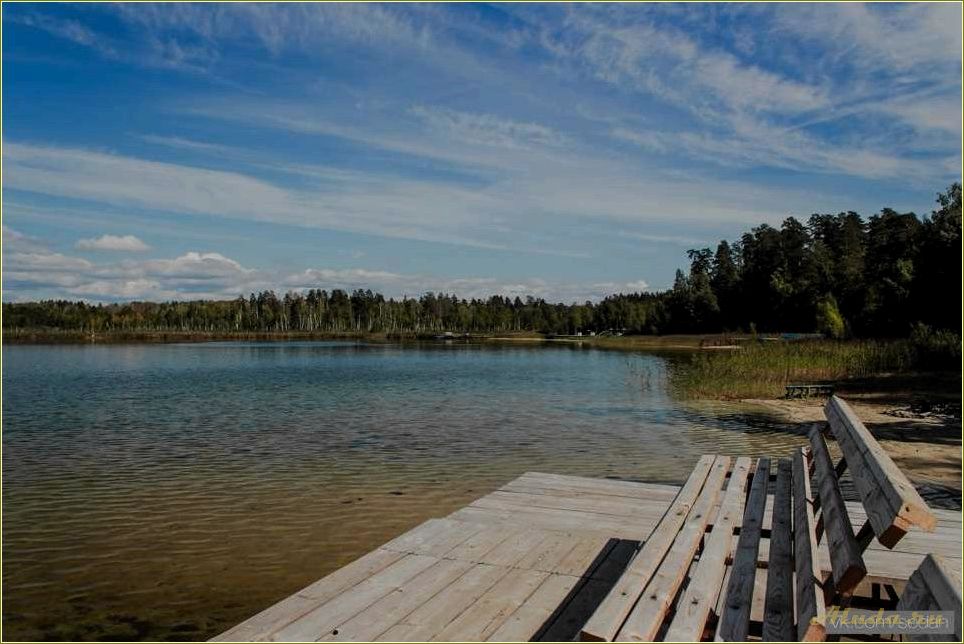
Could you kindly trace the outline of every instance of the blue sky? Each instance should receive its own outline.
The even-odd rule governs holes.
[[[468,297],[497,293],[571,301],[669,286],[689,247],[712,245],[760,223],[849,209],[869,215],[885,206],[927,214],[938,191],[961,177],[961,4],[490,5],[242,4],[3,5],[3,297],[8,300],[60,297],[98,301],[234,296],[262,289],[371,288],[396,297],[438,289]]]

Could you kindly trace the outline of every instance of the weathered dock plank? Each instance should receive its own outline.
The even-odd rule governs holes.
[[[276,641],[289,640],[366,641],[478,640],[507,641],[573,638],[609,593],[632,557],[679,494],[680,487],[552,474],[527,473],[487,496],[443,518],[429,520],[214,638],[221,641]],[[929,552],[939,554],[959,568],[961,557],[961,516],[958,512],[933,510],[938,523],[933,533],[911,532],[891,551],[873,543],[863,554],[869,580],[905,582]],[[729,534],[729,547],[719,542],[707,552],[733,553],[739,538],[727,525],[707,541],[717,543],[716,535]],[[852,523],[861,525],[866,517],[859,503],[845,502]],[[830,556],[824,544],[818,551],[817,564],[825,575],[830,571]],[[756,593],[751,611],[753,620],[763,617],[762,593]],[[758,558],[765,566],[770,550],[769,538],[762,538]],[[772,524],[772,496],[761,524],[767,532]],[[729,583],[729,564],[725,576],[711,575],[717,589]],[[757,569],[758,583],[765,584],[766,570]]]

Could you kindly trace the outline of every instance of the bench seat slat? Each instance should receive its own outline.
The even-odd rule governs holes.
[[[731,641],[746,641],[748,632],[751,606],[756,574],[756,565],[761,534],[763,516],[765,511],[770,465],[769,458],[759,458],[753,478],[740,531],[740,535],[732,566],[723,609],[716,635],[716,640]]]
[[[618,641],[653,641],[669,608],[676,596],[702,540],[722,490],[731,461],[730,457],[718,456],[709,474],[706,483],[669,552],[644,590],[617,635]]]
[[[697,566],[691,577],[687,589],[678,603],[677,611],[664,637],[665,641],[699,641],[703,633],[711,610],[715,607],[721,591],[726,571],[726,563],[732,552],[734,528],[742,522],[746,493],[745,489],[752,462],[749,457],[741,457],[736,460],[728,486],[712,531],[707,538]]]
[[[791,512],[791,475],[792,467],[790,459],[779,459],[777,466],[777,476],[775,481],[769,556],[762,637],[764,641],[791,641],[795,636],[793,622],[793,586]]]
[[[581,639],[585,641],[612,641],[640,595],[671,547],[700,493],[716,459],[713,455],[704,455],[700,459],[681,490],[652,533],[613,587],[582,629]]]

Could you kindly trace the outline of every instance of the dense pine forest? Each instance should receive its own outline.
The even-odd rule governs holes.
[[[558,334],[616,331],[628,334],[747,332],[818,332],[830,337],[902,337],[928,329],[961,333],[961,185],[957,182],[938,196],[936,209],[927,218],[886,208],[866,220],[854,212],[812,215],[805,223],[789,216],[779,228],[763,224],[743,234],[739,240],[721,241],[717,247],[689,250],[689,272],[678,271],[672,289],[657,293],[614,294],[601,301],[569,304],[497,296],[467,300],[452,295],[428,293],[419,298],[391,299],[369,290],[311,290],[280,295],[267,291],[227,301],[141,302],[106,304],[60,301],[3,304],[3,328],[6,332],[71,331],[77,332],[318,333],[505,333],[525,331]]]

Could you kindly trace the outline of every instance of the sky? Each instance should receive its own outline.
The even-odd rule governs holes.
[[[61,298],[104,301],[228,298],[264,289],[369,288],[397,298],[439,290],[464,297],[529,295],[567,302],[669,287],[689,248],[711,246],[762,223],[778,226],[786,217],[854,210],[868,216],[885,207],[927,215],[938,192],[961,177],[961,3],[879,4],[416,4],[3,4],[3,300]]]

